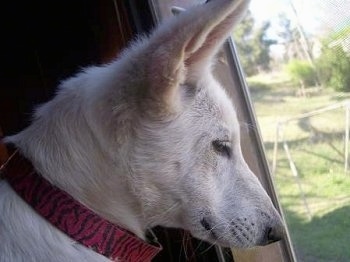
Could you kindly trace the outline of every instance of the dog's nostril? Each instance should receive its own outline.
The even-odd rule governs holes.
[[[267,242],[268,244],[273,243],[282,239],[284,230],[283,227],[277,227],[271,228],[271,227],[267,229],[267,235],[266,233]]]
[[[203,227],[208,231],[212,230],[211,229],[211,227],[208,221],[204,218],[200,221],[200,222]]]

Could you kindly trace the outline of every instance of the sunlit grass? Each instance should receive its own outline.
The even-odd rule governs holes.
[[[286,218],[294,245],[299,261],[341,261],[350,261],[350,173],[344,173],[344,145],[345,113],[342,108],[334,111],[313,117],[291,122],[283,127],[284,137],[288,144],[293,160],[297,167],[298,177],[293,176],[289,166],[288,159],[281,144],[279,146],[277,162],[277,169],[274,178],[278,193]],[[276,123],[296,115],[311,111],[333,104],[350,97],[349,94],[336,93],[331,90],[314,88],[307,98],[296,96],[296,89],[286,75],[277,73],[270,75],[257,76],[248,79],[255,108],[269,161],[272,161],[273,153],[273,143],[276,137]]]

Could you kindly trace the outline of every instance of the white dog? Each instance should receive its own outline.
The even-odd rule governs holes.
[[[96,217],[129,231],[131,236],[138,236],[140,243],[146,241],[145,232],[155,225],[182,228],[189,231],[193,236],[222,246],[244,248],[267,244],[281,238],[283,227],[281,219],[255,175],[251,172],[243,158],[241,150],[239,125],[233,105],[223,89],[213,76],[211,70],[215,54],[247,8],[249,0],[212,0],[206,4],[196,6],[180,14],[156,29],[150,36],[133,43],[118,59],[107,65],[89,68],[62,83],[54,99],[39,107],[30,126],[18,134],[7,138],[4,142],[14,144],[22,156],[28,159],[35,168],[27,174],[36,173],[94,212]],[[10,161],[3,169],[5,179],[0,183],[0,261],[110,261],[138,261],[127,257],[115,257],[100,253],[96,246],[87,246],[54,226],[35,211],[35,202],[31,207],[20,197],[21,193],[17,182],[10,179],[17,166]],[[27,182],[36,202],[41,200],[39,193],[45,194],[44,189],[33,190],[33,182]],[[51,203],[52,211],[57,216],[65,218],[63,213],[57,213],[58,207]],[[50,202],[51,196],[46,196],[42,205]],[[77,212],[81,209],[69,208],[65,211]],[[95,224],[86,217],[86,223]],[[68,226],[74,222],[67,220]]]

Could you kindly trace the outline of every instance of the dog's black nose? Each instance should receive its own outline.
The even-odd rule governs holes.
[[[267,228],[266,234],[266,238],[267,244],[273,243],[277,241],[281,240],[284,234],[284,227],[282,226],[278,226],[274,227],[271,227]]]

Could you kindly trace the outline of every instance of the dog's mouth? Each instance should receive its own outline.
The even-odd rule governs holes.
[[[231,232],[230,229],[223,231],[223,228],[222,228],[220,223],[215,223],[211,218],[207,217],[203,217],[200,221],[201,228],[204,232],[204,236],[205,240],[213,244],[215,244],[219,245],[223,247],[228,247],[237,246],[237,245],[234,240],[233,237],[229,237],[229,239],[227,239]]]
[[[215,230],[215,229],[207,218],[202,218],[200,222],[200,223],[204,229],[208,232],[210,237],[215,241],[218,240],[218,236]]]
[[[201,238],[211,243],[219,245],[225,247],[250,248],[256,246],[264,246],[275,242],[281,240],[284,231],[282,227],[278,226],[273,227],[266,225],[264,230],[261,230],[262,226],[243,218],[244,219],[238,219],[227,222],[217,223],[210,217],[204,217],[200,220],[201,230]]]

